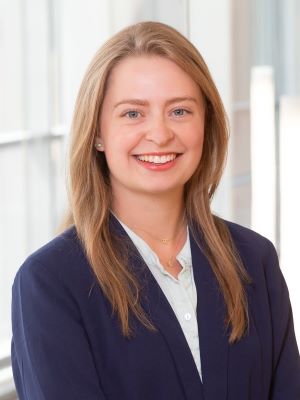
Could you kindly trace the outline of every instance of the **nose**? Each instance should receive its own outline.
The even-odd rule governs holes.
[[[168,124],[163,117],[159,118],[155,118],[152,122],[151,125],[147,131],[146,135],[146,139],[154,143],[159,146],[164,146],[174,138],[174,132]]]

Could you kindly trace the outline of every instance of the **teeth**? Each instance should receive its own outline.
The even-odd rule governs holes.
[[[154,155],[140,155],[136,157],[141,161],[148,162],[150,162],[156,164],[163,164],[167,162],[169,162],[175,159],[176,158],[176,154],[168,154],[170,155],[157,156],[159,155],[152,156]]]

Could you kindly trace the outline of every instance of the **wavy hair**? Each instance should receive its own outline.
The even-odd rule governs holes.
[[[118,317],[123,335],[130,338],[134,333],[130,323],[130,312],[151,331],[156,329],[140,304],[141,292],[140,284],[128,267],[110,228],[109,220],[112,195],[109,178],[109,173],[104,153],[95,151],[95,139],[99,134],[101,110],[108,79],[113,68],[126,57],[154,55],[166,58],[173,61],[195,81],[204,97],[206,111],[205,116],[205,130],[202,157],[196,170],[185,186],[185,204],[187,220],[195,238],[199,237],[195,230],[200,231],[204,240],[199,243],[208,259],[217,280],[227,308],[227,315],[223,325],[230,328],[229,342],[233,343],[244,335],[248,326],[248,308],[244,284],[250,281],[237,252],[226,224],[222,219],[212,214],[210,204],[221,177],[226,159],[228,142],[228,126],[222,102],[206,64],[196,48],[180,33],[168,25],[159,22],[145,21],[125,28],[106,41],[93,58],[83,79],[77,98],[71,130],[71,141],[69,153],[69,174],[68,189],[70,206],[64,227],[74,224],[91,266],[104,293]]]

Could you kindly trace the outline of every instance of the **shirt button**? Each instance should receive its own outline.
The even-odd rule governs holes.
[[[191,318],[191,314],[190,313],[186,313],[184,316],[185,320],[189,321]]]

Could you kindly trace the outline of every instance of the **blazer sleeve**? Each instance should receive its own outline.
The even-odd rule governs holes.
[[[287,286],[279,266],[277,254],[273,244],[270,243],[269,252],[266,265],[266,279],[268,287],[268,291],[273,331],[273,372],[271,390],[271,400],[296,400],[300,399],[300,358],[294,331],[292,310]]]
[[[12,345],[12,364],[15,383],[20,400],[105,400],[94,364],[88,341],[76,302],[65,287],[59,278],[59,274],[41,264],[36,259],[28,259],[20,269],[16,276],[12,290],[12,328],[13,332]]]

